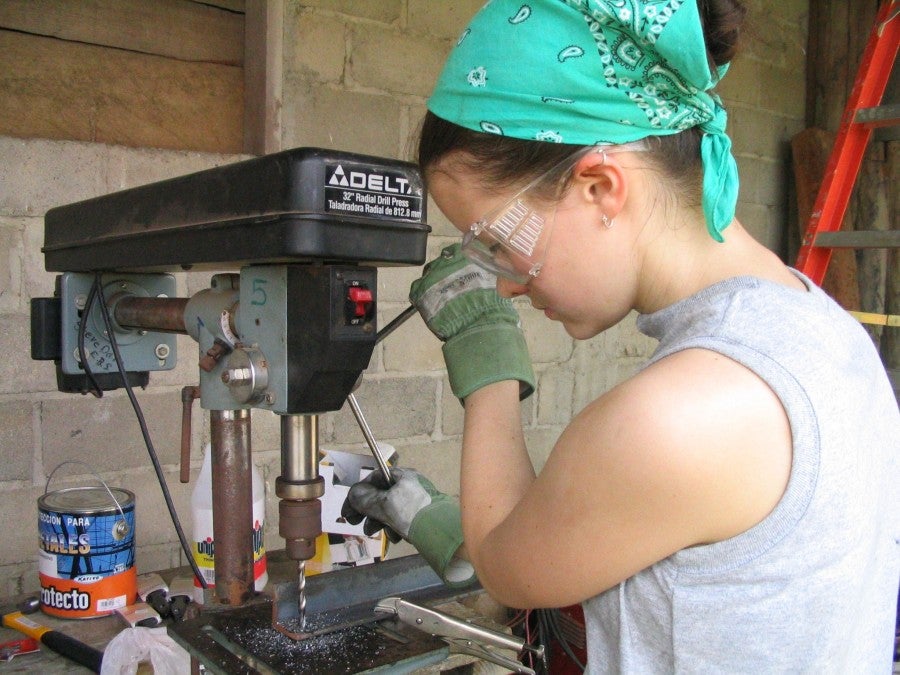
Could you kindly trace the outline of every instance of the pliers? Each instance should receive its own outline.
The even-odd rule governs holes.
[[[513,672],[534,675],[536,671],[494,650],[510,650],[517,654],[527,651],[534,653],[538,658],[543,658],[544,646],[531,646],[520,638],[468,622],[436,610],[409,602],[399,597],[389,597],[381,600],[375,605],[374,612],[394,616],[397,620],[444,640],[454,651],[475,656],[506,668]]]

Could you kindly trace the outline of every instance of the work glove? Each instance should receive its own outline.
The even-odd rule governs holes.
[[[456,500],[438,491],[426,477],[412,469],[393,468],[394,485],[388,486],[381,472],[373,472],[351,487],[341,511],[343,517],[354,526],[365,520],[363,530],[369,537],[383,528],[388,536],[395,542],[401,537],[412,544],[444,582],[450,586],[462,586],[474,580],[474,569],[469,562],[453,556],[463,543],[460,509]]]
[[[520,399],[524,399],[534,391],[535,378],[518,314],[509,299],[501,298],[496,291],[496,276],[467,260],[456,243],[443,249],[440,256],[425,266],[422,277],[412,283],[409,297],[431,331],[444,342],[443,352],[452,392],[461,400],[486,385],[503,380],[518,380],[520,384]]]

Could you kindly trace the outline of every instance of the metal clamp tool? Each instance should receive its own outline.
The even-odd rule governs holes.
[[[513,672],[535,675],[535,671],[519,662],[495,651],[499,649],[512,651],[518,655],[524,650],[534,653],[538,658],[543,658],[544,646],[534,647],[520,638],[468,622],[436,610],[406,601],[399,597],[389,597],[379,601],[373,610],[377,613],[392,615],[399,621],[442,639],[455,651],[471,655],[504,667]]]

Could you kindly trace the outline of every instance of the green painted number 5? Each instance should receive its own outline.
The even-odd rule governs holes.
[[[264,287],[267,282],[265,279],[253,278],[251,297],[250,305],[260,306],[265,305],[267,300],[267,295]]]

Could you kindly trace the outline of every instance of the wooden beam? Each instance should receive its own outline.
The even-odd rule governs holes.
[[[0,30],[0,135],[78,140],[143,147],[156,147],[238,154],[242,150],[243,68],[211,63],[198,63]]]
[[[244,13],[245,9],[245,0],[191,0],[196,3],[203,5],[208,5],[213,7],[217,7],[231,11],[240,13]]]
[[[75,2],[64,0],[1,0],[0,5],[0,28],[69,41],[103,46],[190,61],[241,65],[244,57],[244,23],[242,14],[186,0],[81,0]]]
[[[245,14],[244,99],[244,152],[258,155],[274,153],[282,149],[283,55],[284,5],[283,0],[246,0]]]

